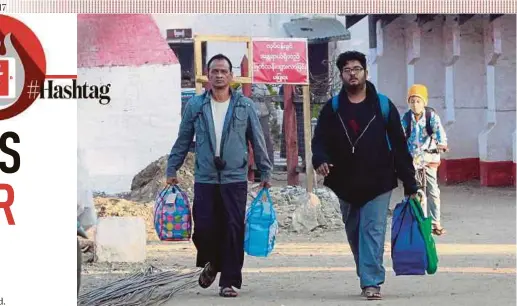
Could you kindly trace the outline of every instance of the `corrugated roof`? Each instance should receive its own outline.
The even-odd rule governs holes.
[[[333,41],[346,40],[350,40],[350,33],[339,20],[332,18],[300,18],[302,19],[297,19],[284,23],[283,26],[286,32],[290,37],[307,38],[309,43],[321,43]]]

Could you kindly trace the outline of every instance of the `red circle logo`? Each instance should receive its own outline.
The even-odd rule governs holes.
[[[23,112],[38,98],[40,88],[45,80],[46,70],[46,61],[44,51],[39,40],[33,32],[22,22],[6,15],[0,15],[0,120],[9,119]]]

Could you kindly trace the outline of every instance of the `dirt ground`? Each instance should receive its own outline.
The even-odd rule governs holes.
[[[449,233],[436,239],[440,262],[437,274],[430,276],[395,276],[392,270],[389,249],[390,233],[387,234],[385,260],[386,270],[386,282],[383,288],[384,300],[369,302],[374,305],[516,305],[516,282],[515,278],[516,254],[516,194],[514,188],[481,188],[472,183],[455,186],[442,186],[442,222]],[[267,258],[245,257],[244,284],[238,299],[224,299],[217,296],[217,282],[209,289],[196,288],[178,293],[164,305],[361,305],[366,302],[359,296],[360,290],[354,267],[354,262],[343,231],[306,235],[281,235],[273,254]],[[192,267],[195,259],[195,250],[191,242],[172,243],[150,242],[148,246],[148,259],[146,263],[166,269],[177,264]],[[83,293],[119,278],[130,272],[139,265],[105,264],[91,263],[84,266]],[[401,199],[402,191],[398,188],[392,195],[392,207]]]

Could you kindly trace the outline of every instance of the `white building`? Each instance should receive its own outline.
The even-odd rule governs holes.
[[[372,79],[380,91],[388,95],[397,105],[402,113],[407,110],[406,98],[408,86],[415,83],[427,84],[430,97],[429,105],[436,109],[445,125],[451,152],[446,154],[439,172],[440,178],[447,184],[479,179],[482,186],[501,186],[515,184],[515,163],[516,53],[516,15],[369,15],[372,37],[370,42]],[[350,17],[351,22],[359,19],[365,15]]]
[[[180,86],[180,66],[176,57],[161,35],[151,16],[147,15],[78,15],[78,78],[81,83],[86,82],[93,84],[111,84],[111,102],[106,106],[86,100],[78,102],[78,144],[84,151],[85,163],[90,173],[94,190],[112,193],[129,191],[133,176],[153,161],[168,153],[178,132],[180,120],[181,93]]]

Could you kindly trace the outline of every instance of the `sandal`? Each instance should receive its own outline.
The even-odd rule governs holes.
[[[198,280],[198,284],[203,288],[205,289],[211,286],[215,280],[216,278],[217,273],[214,273],[211,267],[210,263],[207,263],[201,273]]]
[[[220,289],[219,295],[222,297],[230,298],[231,297],[237,297],[238,295],[238,293],[231,287],[225,287]]]
[[[433,233],[435,235],[440,236],[446,233],[446,230],[442,227],[438,228],[433,228],[432,234]]]
[[[380,292],[380,288],[372,287],[368,287],[363,289],[364,295],[367,299],[368,300],[382,300],[382,296]]]

